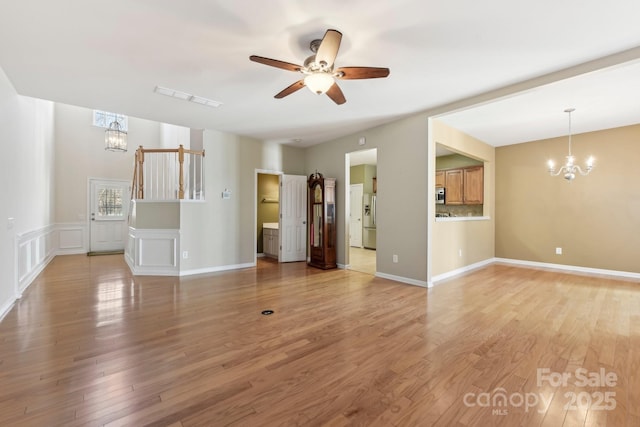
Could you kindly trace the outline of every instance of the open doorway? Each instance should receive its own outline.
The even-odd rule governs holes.
[[[280,174],[272,173],[257,173],[257,189],[256,212],[256,252],[258,257],[263,256],[278,260],[279,246],[279,216],[280,188],[279,184]]]
[[[349,269],[375,275],[376,271],[377,228],[376,217],[377,191],[377,149],[368,149],[349,153],[348,157],[349,175],[349,226],[346,238],[349,243]]]
[[[307,194],[306,190],[307,184],[306,176],[284,174],[280,172],[261,170],[256,170],[255,193],[255,235],[256,258],[261,257],[278,262],[297,262],[306,260],[306,248]]]

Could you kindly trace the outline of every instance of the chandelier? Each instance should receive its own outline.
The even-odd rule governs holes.
[[[127,132],[122,129],[120,124],[118,121],[116,116],[109,126],[109,128],[105,132],[105,150],[114,151],[127,152]]]
[[[571,114],[576,108],[568,108],[563,111],[569,114],[569,139],[568,144],[569,148],[565,163],[556,172],[554,160],[548,160],[548,170],[551,176],[557,176],[561,175],[568,181],[572,181],[576,176],[576,172],[583,176],[588,175],[592,169],[594,164],[594,159],[591,155],[587,160],[584,171],[580,166],[575,164],[575,158],[572,154]]]

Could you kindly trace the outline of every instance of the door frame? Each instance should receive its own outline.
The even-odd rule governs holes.
[[[257,252],[256,248],[257,236],[257,220],[258,198],[258,174],[274,175],[278,176],[280,181],[281,180],[280,176],[284,174],[284,172],[275,170],[261,169],[256,168],[254,171],[254,182],[253,191],[254,195],[253,200],[253,237],[252,241],[253,253],[253,266],[257,266]],[[280,262],[280,251],[278,251],[278,262]]]
[[[344,242],[343,246],[344,250],[344,269],[350,269],[350,230],[350,191],[344,191],[344,197],[343,199],[345,207],[344,226]],[[379,147],[375,146],[367,147],[346,152],[344,156],[345,161],[344,166],[344,175],[345,187],[351,186],[351,178],[350,174],[351,164],[351,154],[361,151],[372,150],[376,150],[376,168],[379,163]],[[378,260],[377,262],[378,251],[376,250],[376,276],[378,273]],[[379,169],[377,174],[379,177]]]
[[[125,219],[125,226],[128,231],[129,225],[128,220],[131,207],[130,193],[132,184],[130,180],[126,179],[108,178],[103,178],[91,176],[87,178],[86,208],[85,219],[87,229],[85,245],[89,253],[91,250],[91,202],[92,204],[91,195],[91,185],[92,181],[100,181],[126,183],[129,194],[126,198],[128,204],[127,211],[127,219]],[[125,240],[125,251],[126,249],[126,242]]]

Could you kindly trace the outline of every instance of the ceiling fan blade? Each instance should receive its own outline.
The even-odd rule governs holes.
[[[340,46],[342,35],[339,31],[330,29],[326,31],[326,32],[316,53],[316,62],[319,64],[325,63],[327,67],[333,66],[336,57]]]
[[[305,86],[304,81],[305,80],[300,80],[296,82],[295,82],[274,96],[275,98],[280,99],[293,93]]]
[[[340,105],[345,103],[346,99],[342,91],[339,86],[335,82],[326,93],[336,104]]]
[[[344,79],[360,79],[381,78],[389,76],[390,71],[388,68],[366,67],[339,67],[335,72],[337,78]]]
[[[257,62],[262,64],[295,72],[300,72],[302,67],[299,65],[294,64],[269,58],[253,55],[248,58],[252,61]]]

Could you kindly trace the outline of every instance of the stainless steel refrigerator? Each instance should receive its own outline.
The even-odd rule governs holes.
[[[376,204],[377,198],[376,194],[366,193],[363,196],[363,247],[370,249],[376,249]]]

